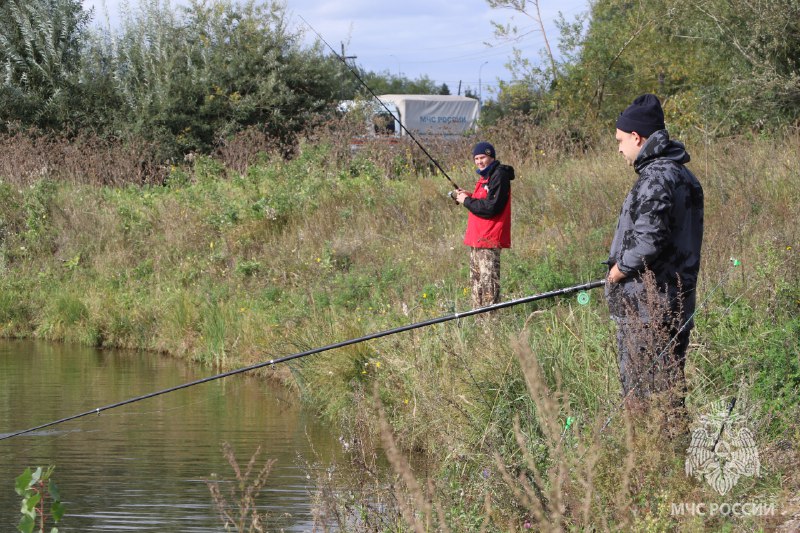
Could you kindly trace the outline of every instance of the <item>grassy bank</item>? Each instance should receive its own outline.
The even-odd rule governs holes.
[[[568,298],[500,311],[485,325],[469,319],[376,340],[264,372],[299,390],[302,398],[335,424],[362,464],[378,444],[388,451],[400,478],[398,492],[387,493],[383,483],[364,483],[353,499],[320,491],[320,508],[330,516],[344,508],[361,514],[353,529],[398,529],[426,527],[464,531],[560,527],[652,530],[722,528],[748,530],[775,525],[787,517],[719,517],[675,516],[669,504],[683,502],[777,501],[779,511],[791,511],[791,495],[797,492],[800,372],[800,261],[797,254],[800,153],[797,136],[784,140],[727,141],[688,147],[706,193],[706,230],[700,288],[701,307],[689,357],[690,406],[693,415],[720,398],[739,397],[761,453],[762,477],[743,477],[724,498],[702,482],[685,478],[685,447],[659,441],[648,420],[627,417],[617,407],[619,396],[613,329],[599,291],[585,307]],[[351,158],[331,143],[306,144],[292,162],[266,156],[240,173],[202,156],[186,167],[171,167],[165,186],[107,187],[52,181],[45,176],[1,185],[0,335],[162,351],[216,368],[233,368],[469,307],[467,254],[461,242],[467,214],[444,195],[448,183],[402,156]],[[601,277],[619,207],[635,176],[611,147],[573,158],[551,158],[545,145],[532,154],[521,146],[498,156],[515,167],[513,248],[503,253],[503,293],[507,300]],[[471,167],[452,158],[447,170],[462,187],[473,181]],[[388,502],[377,519],[366,502]],[[409,453],[422,460],[413,470],[404,462]],[[599,426],[611,416],[612,423],[600,433]]]

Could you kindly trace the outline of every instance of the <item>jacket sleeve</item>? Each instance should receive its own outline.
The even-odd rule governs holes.
[[[670,237],[670,227],[669,220],[672,207],[672,198],[671,189],[666,181],[662,179],[652,179],[645,183],[640,191],[635,214],[632,219],[633,224],[629,244],[625,246],[617,267],[627,275],[643,271],[645,267],[654,263],[663,251]]]
[[[479,217],[489,219],[501,213],[505,207],[510,195],[510,181],[513,175],[513,170],[509,170],[508,167],[501,165],[488,181],[488,193],[486,198],[482,199],[476,199],[468,198],[464,201],[464,205],[470,212]]]

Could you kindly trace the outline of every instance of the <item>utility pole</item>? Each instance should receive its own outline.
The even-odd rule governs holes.
[[[345,53],[345,47],[343,42],[340,42],[341,46],[341,54],[340,58],[347,66],[347,60],[350,59],[355,60],[358,56],[347,56]],[[340,98],[344,99],[344,91],[345,83],[340,84],[341,90]],[[332,52],[334,50],[331,48]],[[352,65],[355,67],[355,64]]]
[[[341,57],[346,63],[346,60],[351,59],[355,59],[358,57],[356,56],[347,56],[345,53],[345,47],[343,42],[341,42]]]

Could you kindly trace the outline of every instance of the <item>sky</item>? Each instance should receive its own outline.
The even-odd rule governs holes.
[[[525,56],[537,64],[541,63],[541,52],[544,48],[544,39],[535,22],[508,9],[491,9],[484,0],[285,0],[292,28],[304,31],[307,43],[313,42],[317,35],[299,18],[304,19],[339,53],[344,42],[345,53],[367,70],[397,74],[413,79],[426,75],[438,85],[446,82],[452,94],[467,88],[489,99],[499,80],[511,80],[512,76],[507,67],[514,46],[522,50]],[[589,8],[589,0],[540,0],[541,11],[551,48],[557,54],[558,32],[554,23],[560,11],[569,22]],[[96,23],[104,27],[107,21],[113,26],[120,20],[120,7],[126,0],[82,0],[86,8],[94,8]],[[528,34],[518,43],[500,42],[494,36],[493,22],[513,23]],[[162,5],[168,2],[175,11],[187,0],[161,0]],[[139,0],[127,0],[135,10]]]

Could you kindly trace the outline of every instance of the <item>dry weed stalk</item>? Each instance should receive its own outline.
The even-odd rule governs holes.
[[[550,465],[543,476],[539,466],[529,450],[529,441],[521,429],[518,415],[514,420],[514,434],[528,472],[521,472],[513,479],[499,454],[495,454],[495,461],[504,479],[520,502],[530,511],[538,529],[542,531],[559,531],[566,511],[565,490],[569,482],[569,472],[572,462],[565,452],[560,420],[562,405],[568,405],[568,397],[559,391],[560,379],[557,375],[557,390],[552,392],[547,385],[541,368],[528,343],[527,335],[523,334],[514,344],[514,350],[519,359],[528,390],[536,408],[537,418]],[[533,476],[532,482],[527,475]]]
[[[591,513],[602,506],[595,486],[596,468],[604,452],[600,438],[603,419],[598,419],[590,431],[581,433],[576,423],[571,429],[563,428],[562,420],[571,414],[568,395],[562,391],[560,376],[556,375],[555,388],[548,387],[542,368],[523,334],[514,344],[514,350],[519,358],[526,383],[535,407],[542,440],[536,442],[546,449],[545,465],[531,453],[532,442],[521,426],[519,416],[514,419],[514,436],[522,457],[521,465],[508,465],[501,453],[494,453],[496,467],[506,487],[527,517],[523,526],[516,518],[501,517],[492,511],[492,490],[484,494],[484,512],[479,530],[485,531],[494,526],[509,531],[517,531],[521,527],[527,530],[551,532],[562,531],[577,526],[596,528],[608,531],[611,527],[602,512],[599,519]],[[416,478],[406,458],[399,449],[383,405],[376,399],[381,435],[385,452],[400,482],[394,487],[399,509],[404,520],[412,531],[448,531],[448,525],[433,481],[428,481],[426,489]],[[615,502],[623,515],[621,524],[629,524],[628,511],[631,505],[630,479],[634,464],[634,447],[632,423],[626,417],[624,456]]]
[[[429,491],[426,495],[416,479],[407,460],[398,448],[383,406],[376,397],[376,404],[378,409],[381,437],[387,457],[395,472],[403,482],[412,501],[409,503],[399,487],[395,487],[396,497],[403,518],[410,527],[417,533],[424,533],[430,530],[432,519],[432,504],[431,497],[433,486],[429,486]],[[447,527],[443,522],[440,526]],[[417,513],[422,513],[421,519]]]
[[[260,533],[265,531],[262,521],[262,517],[258,511],[256,501],[258,493],[265,485],[276,459],[270,459],[266,461],[256,476],[251,480],[256,461],[261,451],[260,445],[251,457],[244,472],[241,469],[230,444],[224,441],[223,446],[223,454],[235,473],[236,483],[231,483],[228,498],[220,488],[220,481],[216,479],[216,474],[211,474],[212,480],[206,481],[216,508],[222,519],[227,532],[232,526],[239,533],[247,531]]]
[[[629,508],[628,504],[630,500],[631,492],[630,482],[635,464],[634,445],[635,447],[633,419],[630,412],[626,410],[622,413],[625,425],[625,447],[626,451],[623,463],[624,467],[620,477],[619,488],[615,497],[616,508],[619,510],[626,510]],[[630,512],[623,512],[619,526],[619,530],[623,531],[628,529],[630,522]]]
[[[688,418],[684,403],[686,388],[683,362],[678,356],[678,346],[689,332],[678,333],[684,325],[682,320],[683,312],[681,297],[676,296],[681,293],[682,288],[679,282],[675,294],[668,294],[660,288],[652,271],[647,269],[639,280],[632,283],[642,283],[642,295],[636,302],[624,301],[625,327],[617,332],[626,336],[623,340],[629,358],[628,367],[621,370],[629,388],[625,398],[626,408],[636,413],[647,412],[658,417],[662,425],[661,430],[668,436],[679,436],[687,430]]]
[[[281,147],[278,140],[265,133],[256,126],[251,126],[233,135],[230,139],[224,139],[219,141],[215,151],[215,156],[224,164],[226,169],[243,175],[247,173],[249,167],[257,163],[262,154],[283,153],[287,150]]]
[[[20,187],[26,186],[45,178],[72,183],[113,186],[163,184],[169,172],[169,167],[158,161],[157,144],[142,139],[120,140],[103,139],[91,134],[82,134],[72,138],[38,132],[17,132],[0,135],[0,175],[10,183]]]
[[[562,157],[573,155],[587,150],[593,141],[586,137],[587,133],[581,130],[581,126],[561,124],[554,128],[545,126],[539,116],[520,113],[512,113],[498,120],[496,124],[488,127],[481,132],[481,136],[491,140],[498,147],[502,146],[502,158],[507,162],[517,166],[530,165],[537,167]]]
[[[602,453],[601,432],[602,420],[598,419],[588,434],[581,434],[579,426],[563,427],[561,420],[572,416],[568,395],[562,390],[560,374],[556,372],[554,389],[548,386],[542,369],[528,342],[527,334],[522,334],[514,345],[528,389],[535,406],[537,420],[541,433],[541,443],[546,449],[546,465],[537,462],[530,451],[531,439],[523,433],[518,416],[514,422],[514,434],[526,468],[513,476],[514,467],[507,466],[499,454],[494,454],[498,470],[517,501],[526,509],[531,518],[525,527],[537,531],[562,531],[580,524],[584,527],[610,529],[608,523],[597,524],[591,511],[597,510],[596,499],[598,493],[595,487],[596,469]],[[621,510],[625,508],[629,494],[628,481],[633,465],[632,427],[626,423],[627,443],[619,492]],[[601,522],[606,518],[601,512]]]

